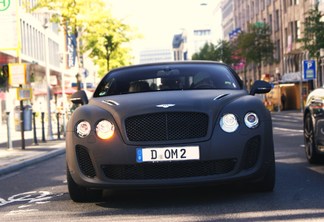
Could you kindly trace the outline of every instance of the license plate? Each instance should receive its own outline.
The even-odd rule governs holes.
[[[174,147],[152,148],[137,148],[136,151],[136,160],[138,163],[145,162],[169,161],[191,160],[199,160],[200,156],[199,151],[199,146],[187,146],[183,147]]]

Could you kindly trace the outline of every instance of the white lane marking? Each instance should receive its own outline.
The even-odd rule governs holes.
[[[0,206],[2,206],[15,202],[24,202],[31,203],[47,201],[53,197],[52,193],[47,191],[29,191],[31,192],[27,192],[14,195],[8,198],[8,200],[6,200],[2,198],[0,198]]]
[[[289,132],[299,133],[303,133],[303,130],[290,129],[286,128],[277,127],[273,127],[274,130],[284,131]]]

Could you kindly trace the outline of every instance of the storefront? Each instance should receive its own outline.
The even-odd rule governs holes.
[[[273,111],[292,110],[298,110],[303,109],[309,92],[313,90],[313,85],[312,81],[304,80],[301,81],[301,74],[298,72],[294,73],[288,73],[283,75],[282,79],[274,84],[274,88],[266,95],[266,99],[265,104],[269,110]]]

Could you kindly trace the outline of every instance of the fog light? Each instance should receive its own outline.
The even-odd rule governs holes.
[[[104,139],[108,139],[112,137],[114,133],[115,128],[113,124],[109,121],[107,120],[103,120],[99,122],[96,127],[96,133],[99,138]]]

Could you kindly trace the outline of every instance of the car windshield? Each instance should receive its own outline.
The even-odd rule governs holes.
[[[178,90],[218,89],[241,89],[240,81],[236,74],[231,69],[225,65],[219,64],[198,64],[175,64],[157,65],[135,66],[115,70],[106,75],[99,84],[94,94],[94,97],[106,96],[124,94],[153,91]]]

